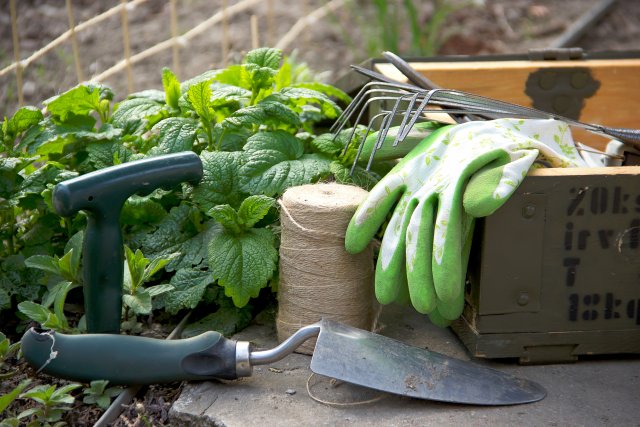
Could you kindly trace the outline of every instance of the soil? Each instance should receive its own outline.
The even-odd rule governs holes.
[[[436,41],[438,55],[467,55],[525,53],[528,49],[545,47],[566,31],[583,13],[601,0],[488,0],[482,1],[456,0],[458,6],[446,18],[446,22]],[[251,10],[231,17],[229,21],[229,55],[224,59],[222,52],[223,29],[220,25],[212,28],[180,48],[179,70],[175,68],[170,49],[133,66],[133,91],[161,87],[161,68],[167,65],[185,79],[214,68],[239,61],[252,46],[250,27],[251,14],[258,16],[259,45],[273,45],[302,17],[324,4],[321,0],[266,1]],[[313,24],[285,51],[290,54],[294,49],[297,60],[305,62],[329,82],[334,81],[352,65],[373,56],[365,47],[378,47],[366,37],[375,16],[368,1],[353,1],[322,21]],[[68,29],[66,10],[61,0],[21,0],[16,2],[21,55],[24,59]],[[23,90],[26,104],[39,105],[41,101],[73,86],[77,81],[71,44],[67,42],[39,59],[24,71]],[[640,35],[640,1],[619,0],[610,13],[588,31],[575,45],[589,51],[634,50]],[[114,65],[124,56],[120,14],[116,15],[77,35],[83,76],[88,78]],[[170,1],[151,0],[128,11],[131,52],[136,54],[170,37]],[[127,406],[115,425],[122,426],[145,425],[168,425],[168,409],[180,390],[180,384],[150,387]],[[178,0],[178,31],[182,34],[218,11],[223,2],[207,0]],[[0,2],[0,70],[13,62],[13,55],[9,1]],[[72,0],[76,23],[82,22],[119,4],[121,0]],[[0,385],[0,397],[28,376],[37,384],[64,382],[33,373],[23,362],[13,359],[4,369],[17,369],[20,373]],[[13,72],[0,77],[0,117],[14,112],[17,107],[16,77]],[[98,407],[82,404],[81,396],[63,420],[74,426],[92,425],[103,412]],[[121,72],[105,80],[121,98],[129,91],[125,72]],[[408,54],[409,43],[408,25],[400,25],[399,54]],[[420,20],[425,23],[433,12],[435,2],[413,2],[419,5]],[[32,404],[19,398],[9,410],[17,414]]]

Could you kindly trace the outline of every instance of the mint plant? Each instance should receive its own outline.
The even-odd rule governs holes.
[[[275,201],[288,187],[329,179],[369,186],[378,176],[357,168],[352,178],[348,172],[354,149],[342,156],[342,139],[334,140],[323,128],[342,113],[338,102],[349,103],[349,97],[335,87],[316,81],[301,80],[310,73],[287,58],[278,49],[262,48],[249,52],[241,63],[219,70],[211,70],[181,83],[169,68],[162,71],[162,90],[149,90],[133,93],[117,104],[109,87],[96,83],[82,84],[43,102],[44,110],[26,106],[4,121],[0,130],[0,241],[0,310],[16,309],[46,327],[73,333],[82,326],[71,326],[64,313],[65,301],[71,290],[83,284],[79,272],[82,231],[87,221],[84,212],[72,218],[59,218],[52,205],[52,190],[57,183],[88,172],[139,159],[190,150],[201,156],[205,178],[197,185],[184,184],[175,189],[160,189],[149,194],[130,197],[122,209],[121,222],[127,247],[124,289],[124,314],[129,330],[141,325],[137,318],[159,310],[170,316],[206,303],[217,327],[231,332],[250,320],[255,298],[277,281],[278,216]]]
[[[111,398],[118,396],[122,391],[122,387],[107,387],[109,381],[103,380],[94,380],[96,381],[91,381],[90,386],[83,389],[83,403],[90,404],[94,404],[103,409],[107,409],[111,403]]]
[[[21,398],[29,398],[35,402],[36,406],[20,413],[17,417],[19,420],[28,419],[27,426],[51,426],[52,424],[56,426],[61,426],[67,424],[61,421],[64,412],[71,410],[71,405],[75,400],[74,396],[69,393],[82,385],[73,383],[58,388],[54,385],[40,385],[35,387],[20,395]]]

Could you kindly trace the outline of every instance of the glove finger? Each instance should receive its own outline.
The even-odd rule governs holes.
[[[433,280],[432,272],[433,226],[435,218],[435,202],[436,198],[434,194],[419,203],[412,216],[406,231],[406,260],[407,280],[409,293],[413,307],[419,312],[425,314],[430,313],[436,306],[436,293]]]
[[[443,317],[439,312],[438,308],[437,307],[428,315],[432,324],[444,328],[449,326],[453,322],[452,321]]]
[[[402,177],[392,171],[372,189],[368,196],[360,205],[350,221],[345,234],[345,247],[346,251],[353,254],[358,253],[365,249],[384,221],[388,213],[406,188],[405,187]]]
[[[404,195],[400,200],[388,225],[385,231],[380,248],[375,275],[375,291],[378,301],[382,304],[387,304],[396,301],[402,290],[407,286],[406,281],[405,254],[406,230],[409,222],[417,203],[417,201],[410,196]]]
[[[518,187],[538,155],[538,150],[524,151],[524,155],[513,162],[508,156],[502,156],[482,168],[470,178],[463,195],[463,203],[465,211],[475,217],[484,217],[491,214],[504,204]]]
[[[464,290],[466,281],[466,273],[473,240],[473,232],[475,224],[475,218],[463,214],[461,224],[462,222],[462,232],[464,244],[461,253],[461,265],[462,279],[458,286],[459,286],[460,291],[456,299],[447,303],[437,299],[437,311],[444,319],[453,320],[457,319],[462,313],[464,308],[465,294]]]
[[[455,191],[441,194],[438,203],[438,211],[434,227],[432,271],[435,291],[439,300],[446,304],[455,302],[461,293],[460,284],[463,279],[461,254],[463,247],[463,241],[461,231],[462,224],[461,219],[462,210],[461,195]]]

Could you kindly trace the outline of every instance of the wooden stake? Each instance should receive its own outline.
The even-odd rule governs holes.
[[[252,49],[256,49],[260,47],[258,30],[258,19],[256,15],[251,15],[250,19],[251,33]]]
[[[78,45],[75,30],[75,22],[72,7],[72,0],[66,0],[66,11],[67,11],[72,49],[75,65],[75,69],[77,77],[78,83],[82,83],[85,79],[84,78],[80,60]]]
[[[229,26],[227,10],[227,0],[222,0],[222,66],[226,68],[229,54]]]
[[[126,6],[127,0],[121,0],[122,7],[121,12],[121,25],[123,38],[124,56],[125,66],[127,78],[127,85],[128,93],[132,93],[134,88],[133,79],[131,60],[130,41],[129,34],[128,17],[127,10]]]
[[[181,72],[180,68],[179,47],[178,38],[179,36],[178,31],[177,8],[176,6],[177,0],[171,0],[170,4],[171,22],[171,33],[174,43],[172,48],[173,62],[173,71],[177,78],[180,79]]]
[[[275,14],[273,0],[267,0],[267,22],[268,42],[269,46],[273,46],[275,42]]]
[[[20,63],[20,52],[18,35],[17,24],[17,19],[16,4],[15,0],[10,0],[10,11],[12,27],[12,34],[13,44],[14,58],[16,65],[16,77],[18,100],[18,106],[21,107],[24,105],[23,91],[22,70],[22,66]]]

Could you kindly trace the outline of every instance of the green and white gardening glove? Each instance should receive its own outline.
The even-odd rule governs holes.
[[[420,313],[430,313],[433,321],[440,324],[458,317],[462,311],[464,283],[473,227],[473,218],[488,215],[500,207],[516,189],[537,158],[554,167],[569,167],[586,166],[577,151],[566,123],[550,120],[501,119],[492,121],[472,122],[441,128],[435,131],[414,149],[375,186],[353,216],[345,236],[345,248],[352,253],[358,253],[367,246],[395,204],[395,209],[383,236],[375,277],[376,295],[380,303],[387,304],[398,300],[408,288],[411,303]]]

